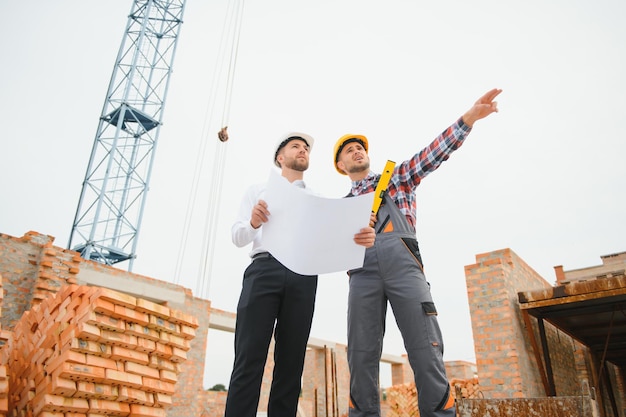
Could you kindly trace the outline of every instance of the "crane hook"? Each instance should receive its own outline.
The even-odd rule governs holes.
[[[225,142],[229,139],[227,131],[227,126],[224,126],[218,133],[218,137],[221,142]]]

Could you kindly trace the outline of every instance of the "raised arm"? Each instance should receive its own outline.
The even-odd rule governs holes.
[[[492,113],[498,112],[497,102],[493,101],[503,90],[495,88],[489,91],[476,101],[475,103],[462,117],[464,123],[471,127],[476,121],[486,117]]]

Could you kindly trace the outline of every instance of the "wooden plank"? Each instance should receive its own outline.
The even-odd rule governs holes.
[[[603,298],[626,295],[626,288],[620,288],[622,289],[617,289],[585,294],[555,298],[545,300],[537,301],[520,302],[518,306],[522,309],[532,309],[549,306],[559,305]]]

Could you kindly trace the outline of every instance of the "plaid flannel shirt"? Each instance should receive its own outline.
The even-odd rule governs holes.
[[[472,129],[459,118],[456,122],[446,129],[427,146],[409,159],[396,166],[387,189],[387,193],[406,217],[414,231],[416,223],[416,210],[415,189],[428,174],[434,171],[457,149],[461,146]],[[352,182],[351,195],[355,196],[375,191],[377,185],[381,175],[370,172],[364,179]]]

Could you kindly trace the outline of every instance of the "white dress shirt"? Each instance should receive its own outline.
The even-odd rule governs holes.
[[[261,246],[262,225],[255,230],[250,223],[253,207],[257,204],[259,200],[264,198],[266,186],[264,182],[263,184],[256,184],[249,187],[243,197],[236,220],[231,229],[232,241],[238,247],[243,247],[252,242],[252,248],[248,255],[252,258],[259,253],[268,251]],[[307,189],[303,180],[295,180],[292,185],[305,189],[310,194],[311,190]]]

